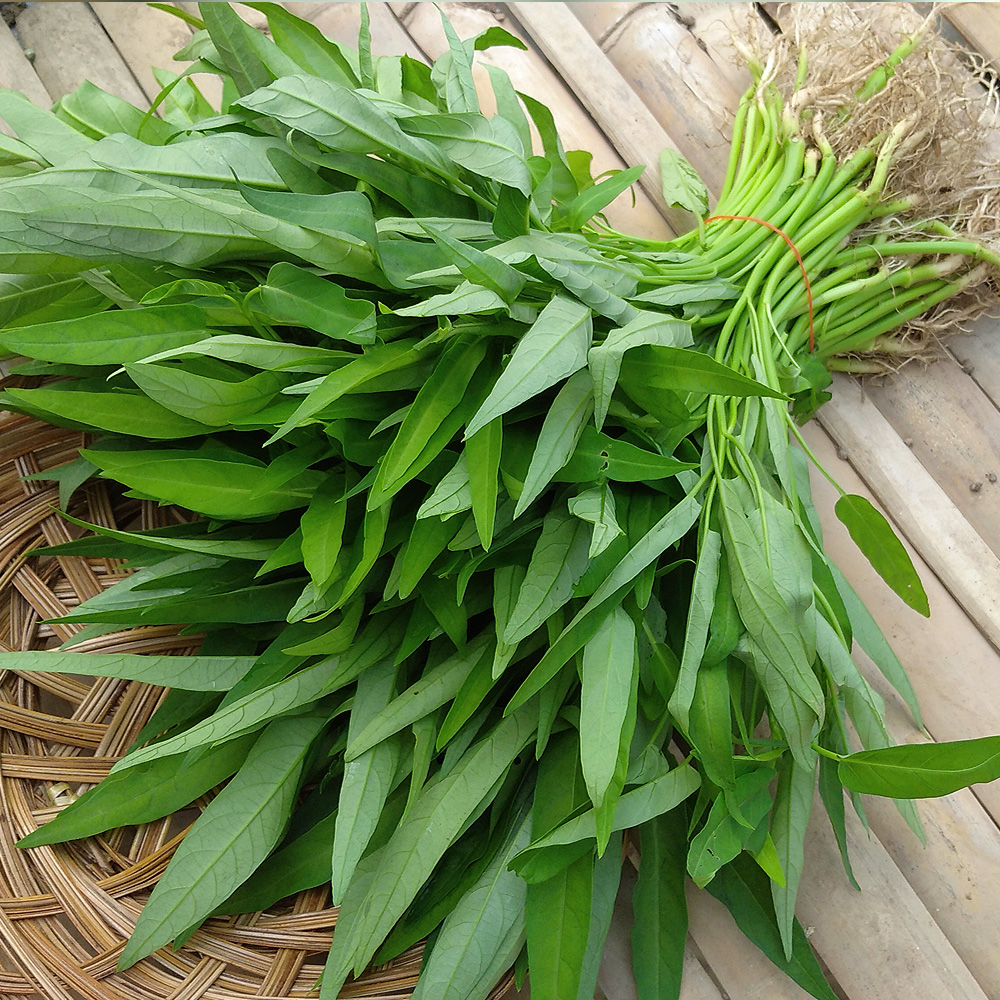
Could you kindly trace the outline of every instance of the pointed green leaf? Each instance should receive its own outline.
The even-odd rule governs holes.
[[[47,672],[122,678],[189,690],[226,691],[247,672],[255,660],[253,656],[161,656],[147,654],[110,653],[106,654],[50,651],[0,652],[0,669]]]
[[[498,380],[487,398],[465,429],[469,437],[492,420],[570,376],[584,366],[591,339],[592,327],[590,309],[565,296],[557,295],[548,304],[531,327],[519,341]]]
[[[515,517],[519,516],[545,489],[559,470],[563,468],[574,454],[593,407],[591,381],[586,372],[580,371],[570,377],[561,388],[553,401],[538,433],[537,443],[525,476],[524,485],[515,510]]]
[[[581,698],[580,702],[581,762],[590,798],[597,808],[601,805],[616,771],[622,732],[626,724],[633,674],[637,670],[636,629],[631,617],[620,607],[614,610],[583,650]]]
[[[285,829],[311,743],[328,723],[328,714],[321,711],[274,721],[256,743],[238,773],[207,807],[180,844],[144,909],[119,961],[118,968],[124,970],[205,918],[251,875],[275,847]]]
[[[708,191],[701,177],[683,155],[674,149],[666,148],[660,152],[660,165],[661,183],[664,197],[668,205],[685,209],[700,217],[704,217],[708,212]]]
[[[835,510],[837,517],[847,528],[853,540],[880,576],[906,604],[926,617],[930,614],[927,596],[905,548],[884,517],[866,498],[854,495],[842,495],[836,504]]]
[[[976,739],[941,743],[909,744],[859,752],[843,758],[839,765],[840,779],[846,787],[855,791],[898,798],[919,798],[943,796],[974,784],[1000,779],[1000,735]]]
[[[595,424],[599,430],[603,425],[626,351],[644,345],[657,345],[665,347],[687,347],[693,343],[690,324],[656,313],[642,312],[623,326],[612,329],[602,343],[590,349],[588,353],[588,366],[593,380],[595,404]]]
[[[638,830],[642,860],[633,897],[635,920],[632,932],[632,957],[638,1000],[679,1000],[688,920],[685,894],[685,873],[683,861],[687,845],[687,832],[683,813],[676,809],[644,823]]]
[[[18,846],[26,848],[86,837],[121,826],[151,822],[186,807],[234,773],[243,765],[257,735],[250,735],[210,748],[195,760],[184,754],[177,754],[156,759],[124,772],[111,774],[56,815],[54,819],[18,841]]]

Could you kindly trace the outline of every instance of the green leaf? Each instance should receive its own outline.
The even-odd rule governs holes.
[[[79,429],[101,430],[158,440],[182,438],[210,434],[213,428],[175,413],[151,399],[133,392],[88,391],[71,387],[75,383],[60,383],[63,388],[9,389],[0,394],[0,404],[6,409],[31,414],[54,424]]]
[[[419,390],[396,435],[379,464],[378,472],[369,492],[367,507],[372,510],[385,503],[417,475],[460,429],[466,415],[462,403],[471,387],[475,386],[474,377],[487,354],[488,343],[485,339],[457,338],[449,343],[434,369]]]
[[[13,352],[41,360],[84,365],[120,365],[141,360],[151,354],[194,343],[212,334],[205,326],[206,318],[203,311],[193,306],[159,306],[140,309],[99,313],[94,315],[0,331],[0,345]]]
[[[389,738],[345,764],[339,799],[332,853],[332,897],[335,905],[339,905],[373,836],[393,783],[402,754],[401,738]],[[391,660],[386,660],[362,672],[359,678],[348,730],[348,744],[391,702],[397,670]]]
[[[414,218],[438,216],[451,217],[465,217],[475,210],[473,203],[461,194],[431,179],[417,175],[394,164],[367,155],[324,151],[294,131],[289,136],[289,146],[303,159],[347,177],[360,181],[396,202]],[[381,249],[384,253],[390,248],[383,242]]]
[[[238,169],[241,182],[269,190],[282,190],[286,186],[270,161],[271,154],[282,147],[276,138],[233,132],[189,136],[185,141],[162,146],[152,146],[123,134],[110,135],[93,145],[86,153],[75,158],[62,168],[67,172],[77,173],[81,179],[123,191],[142,191],[147,179],[155,179],[168,185],[167,191],[182,187],[219,188],[233,189],[237,184],[233,171]],[[122,173],[112,176],[114,171],[130,171],[132,176]]]
[[[267,858],[256,871],[221,904],[216,909],[216,913],[229,914],[249,913],[267,910],[277,902],[300,891],[322,885],[330,879],[329,853],[337,815],[335,810],[317,822]]]
[[[528,121],[509,76],[505,71],[496,66],[486,64],[485,68],[489,76],[498,114],[513,127],[520,141],[519,151],[524,155],[530,155],[532,151],[531,135]]]
[[[623,793],[616,806],[612,826],[612,833],[638,826],[673,809],[697,790],[701,784],[701,778],[695,769],[685,764],[641,786]],[[595,811],[591,808],[563,823],[554,830],[535,840],[514,860],[513,865],[522,876],[531,881],[530,864],[543,850],[597,839]]]
[[[455,239],[443,230],[430,224],[428,220],[421,220],[420,225],[442,249],[445,255],[468,281],[488,288],[500,295],[505,302],[514,302],[527,280],[526,276],[497,258],[472,246]]]
[[[873,661],[880,671],[905,701],[918,725],[924,725],[914,690],[905,670],[869,611],[838,568],[831,563],[830,569],[847,611],[855,640]]]
[[[746,824],[736,792],[736,777],[733,744],[730,682],[727,660],[711,664],[703,664],[698,671],[689,716],[689,738],[701,762],[706,776],[725,791],[728,809],[740,823]]]
[[[560,1000],[577,995],[589,936],[594,868],[593,850],[586,848],[550,877],[529,886],[525,904],[527,943],[533,994],[545,1000]],[[579,771],[575,740],[568,734],[555,741],[540,761],[532,808],[532,838],[537,839],[562,821],[577,804]]]
[[[930,612],[927,596],[905,548],[884,517],[867,499],[856,495],[842,495],[835,505],[835,512],[838,518],[847,528],[853,540],[879,575],[906,604],[927,618]]]
[[[228,4],[200,3],[199,9],[206,27],[225,68],[240,94],[247,94],[269,84],[277,78],[298,72],[299,67],[266,36],[249,25]]]
[[[567,380],[556,395],[542,424],[514,513],[518,517],[546,488],[555,476],[573,456],[593,408],[591,381],[586,372],[578,371]]]
[[[342,480],[338,475],[328,479],[317,488],[300,520],[302,536],[300,545],[303,562],[316,589],[321,592],[332,582],[338,570],[338,559],[342,547],[347,511],[347,502],[342,497]]]
[[[259,287],[259,301],[263,312],[272,322],[311,329],[331,338],[357,344],[371,344],[375,342],[375,307],[364,299],[350,298],[340,286],[310,271],[289,263],[280,263],[273,266],[268,273],[267,282]]]
[[[621,607],[615,608],[584,648],[582,662],[582,686],[580,703],[581,763],[589,795],[596,808],[600,807],[615,775],[623,731],[626,726],[633,677],[638,668],[635,624]]]
[[[671,477],[693,465],[639,447],[623,439],[613,438],[589,425],[585,425],[573,457],[552,477],[558,482],[587,483],[605,478],[620,482],[641,482]]]
[[[160,686],[202,691],[226,691],[247,672],[256,659],[252,656],[159,656],[148,654],[110,653],[106,654],[47,651],[0,652],[0,669],[113,677],[146,682]]]
[[[251,875],[275,847],[285,829],[299,785],[299,781],[311,744],[328,723],[328,713],[320,711],[273,721],[253,747],[241,769],[228,785],[216,796],[187,833],[153,891],[120,958],[118,968],[124,970],[205,918]]]
[[[477,665],[492,654],[491,637],[485,633],[435,667],[426,671],[421,677],[377,713],[357,734],[352,736],[345,753],[345,759],[349,762],[377,745],[387,738],[446,704],[453,699]]]
[[[229,559],[244,559],[252,561],[263,561],[269,558],[280,544],[278,540],[235,538],[222,531],[212,537],[206,537],[204,531],[205,522],[198,522],[193,526],[183,526],[184,534],[179,534],[176,526],[139,532],[121,531],[88,522],[62,511],[61,516],[71,523],[94,532],[101,537],[95,538],[85,537],[44,549],[49,554],[115,554],[109,550],[109,543],[100,541],[102,537],[146,548],[171,552],[191,552],[211,556],[224,556]]]
[[[30,325],[46,322],[72,319],[102,311],[110,305],[108,299],[88,283],[75,275],[19,274],[0,275],[0,328]]]
[[[372,633],[355,642],[347,652],[328,657],[287,677],[264,686],[233,701],[208,718],[185,731],[158,744],[133,751],[114,766],[112,774],[119,773],[159,757],[222,741],[227,741],[260,728],[270,719],[308,705],[345,687],[357,679],[361,672],[393,654],[399,633],[380,624]],[[349,708],[349,702],[341,705],[341,711]]]
[[[177,449],[119,451],[91,448],[80,453],[100,469],[101,473],[147,495],[225,520],[251,518],[305,506],[321,478],[318,472],[304,471],[264,492],[271,480],[268,467],[253,462],[237,452],[219,448],[184,451]]]
[[[568,204],[578,195],[578,188],[576,180],[567,162],[567,158],[551,111],[545,104],[522,92],[517,92],[518,97],[526,108],[538,132],[549,167],[552,184],[551,196],[559,203]],[[530,151],[530,145],[525,148]]]
[[[634,545],[609,574],[579,612],[549,647],[539,662],[512,698],[505,711],[512,711],[545,686],[596,631],[609,610],[609,606],[634,580],[643,570],[683,536],[694,523],[702,509],[701,501],[693,496],[688,496],[669,511]]]
[[[243,764],[257,736],[252,734],[209,749],[195,760],[182,753],[156,759],[122,773],[112,773],[61,811],[49,822],[20,840],[16,846],[27,848],[87,837],[121,826],[148,823],[185,808],[237,771]]]
[[[685,895],[685,872],[682,860],[687,848],[687,832],[683,812],[675,809],[642,824],[638,830],[642,861],[633,895],[634,922],[632,932],[632,961],[638,1000],[677,1000],[680,996],[684,951],[687,934],[688,916]]]
[[[270,403],[279,392],[288,385],[292,377],[267,370],[245,377],[224,362],[208,362],[205,368],[207,375],[188,370],[182,365],[142,363],[127,364],[125,368],[132,380],[145,394],[165,408],[193,421],[214,427],[224,427],[257,413]]]
[[[860,887],[854,875],[850,859],[847,837],[844,797],[844,790],[838,774],[838,763],[822,754],[819,759],[818,789],[831,824],[840,852],[846,875],[854,888],[860,892]],[[836,723],[832,718],[820,735],[820,745],[837,747],[835,741],[831,739],[831,732]]]
[[[588,353],[588,365],[593,382],[595,405],[595,423],[599,431],[603,425],[626,351],[644,345],[654,345],[683,348],[692,345],[693,339],[690,324],[654,313],[643,312],[624,326],[612,329],[602,343],[590,349]]]
[[[582,228],[585,223],[600,212],[637,181],[644,170],[645,166],[634,166],[620,171],[616,171],[607,179],[582,191],[567,207],[567,226],[574,230]]]
[[[36,106],[24,95],[16,91],[4,89],[0,91],[0,116],[23,141],[44,157],[48,164],[60,165],[78,153],[90,148],[94,141],[60,120],[52,113]]]
[[[615,291],[615,286],[622,283],[626,285],[626,293],[634,292],[635,282],[620,272],[604,266],[600,266],[598,261],[581,262],[558,260],[540,256],[536,259],[540,267],[575,297],[594,311],[620,325],[632,322],[639,315],[638,311]]]
[[[432,143],[407,135],[391,115],[363,93],[333,81],[305,75],[288,75],[245,96],[235,103],[250,112],[271,118],[316,140],[332,151],[359,154],[399,154],[423,166],[438,170],[447,170],[447,163]]]
[[[496,955],[509,956],[508,938],[523,938],[526,889],[525,883],[507,869],[510,858],[527,844],[530,837],[530,815],[513,825],[511,832],[475,884],[457,903],[446,919],[421,970],[412,1000],[483,1000],[492,985],[477,993],[476,986],[492,970]]]
[[[668,147],[660,152],[660,170],[663,195],[669,206],[685,209],[700,217],[707,216],[709,203],[707,188],[698,173],[681,153]]]
[[[502,448],[503,429],[501,418],[496,418],[469,438],[466,443],[465,454],[469,476],[469,490],[474,519],[481,544],[484,550],[489,550],[494,534],[499,491],[498,478]]]
[[[594,560],[617,538],[625,534],[617,521],[615,498],[610,485],[605,482],[572,498],[567,502],[570,513],[593,525],[593,530],[588,555],[589,559]]]
[[[721,278],[712,278],[658,286],[634,297],[634,301],[670,307],[692,303],[710,302],[714,303],[738,298],[742,290],[738,285]]]
[[[487,700],[494,683],[493,668],[495,649],[492,643],[480,658],[456,695],[441,725],[437,735],[437,750],[444,748],[478,712],[486,706],[493,707]]]
[[[418,524],[421,520],[438,519],[444,521],[456,514],[472,509],[471,479],[466,454],[463,452],[456,461],[453,467],[445,474],[419,507],[416,516]],[[452,536],[456,533],[453,527]]]
[[[718,582],[722,547],[722,538],[718,532],[709,529],[705,534],[698,553],[692,585],[678,678],[668,704],[669,712],[684,730],[689,727],[689,711],[694,698],[697,673],[704,656],[713,613]]]
[[[372,249],[376,246],[378,239],[371,202],[363,193],[355,191],[337,191],[325,193],[308,193],[259,190],[241,183],[239,187],[240,194],[249,205],[260,213],[291,224],[336,235],[349,242],[354,242]]]
[[[59,101],[60,117],[71,119],[79,131],[97,138],[121,132],[139,139],[151,145],[161,146],[167,143],[177,131],[174,127],[161,119],[148,115],[121,98],[107,92],[85,80],[73,91],[61,97]]]
[[[581,973],[577,1000],[591,1000],[595,995],[599,970],[605,949],[605,944],[613,916],[623,870],[622,859],[622,839],[620,834],[614,834],[603,856],[596,860],[594,867],[589,931]]]
[[[627,393],[630,381],[655,388],[740,397],[760,396],[787,399],[785,395],[753,379],[749,379],[697,350],[649,345],[643,345],[631,350],[622,362],[620,380]]]
[[[470,49],[461,41],[444,12],[440,11],[444,32],[449,46],[448,50],[436,59],[431,70],[431,79],[443,99],[449,112],[479,112],[479,103],[472,71],[472,55]]]
[[[507,412],[573,374],[585,365],[592,334],[591,312],[588,308],[563,295],[556,295],[518,342],[504,369],[489,395],[466,428],[466,437],[470,436],[493,419]]]
[[[513,644],[528,636],[571,598],[574,586],[585,570],[588,562],[588,533],[584,524],[576,518],[550,513],[544,520],[541,533],[533,551],[525,579],[502,637],[504,643]]]
[[[837,996],[828,983],[810,947],[804,931],[797,921],[793,924],[792,957],[789,961],[785,956],[775,917],[770,890],[770,881],[755,861],[746,854],[742,854],[722,868],[707,889],[727,907],[741,930],[771,961],[817,1000],[836,1000]]]
[[[563,1000],[578,994],[589,938],[594,872],[594,857],[588,851],[545,882],[528,884],[525,905],[526,931],[532,995],[536,1000]]]
[[[407,317],[448,316],[471,315],[506,310],[506,301],[499,295],[490,289],[464,281],[452,291],[431,296],[416,304],[395,310],[397,315]]]
[[[811,747],[824,707],[824,699],[803,641],[801,625],[797,623],[778,587],[762,547],[762,541],[754,532],[748,519],[743,495],[727,480],[721,480],[719,490],[724,536],[735,603],[751,639],[751,662],[796,760],[806,768],[815,761]]]
[[[335,938],[324,976],[321,1000],[336,997],[350,970],[364,968],[397,920],[405,911],[450,844],[490,803],[490,791],[533,735],[535,727],[533,705],[503,720],[481,741],[468,751],[445,777],[426,786],[406,820],[402,822],[379,855],[370,878],[360,882],[356,877],[345,897],[340,914],[344,930]]]
[[[854,791],[897,798],[926,798],[943,796],[974,784],[993,781],[1000,777],[1000,735],[976,739],[939,743],[909,744],[855,753],[841,759],[838,768],[840,779],[845,786]]]
[[[489,119],[474,113],[454,113],[450,114],[412,116],[400,119],[399,125],[409,136],[421,139],[459,166],[478,176],[485,177],[516,189],[526,196],[531,195],[531,176],[517,132],[505,119],[498,117]]]
[[[775,794],[770,826],[770,835],[775,848],[777,860],[784,875],[785,885],[772,882],[772,894],[778,926],[786,959],[790,961],[793,957],[794,939],[794,909],[800,880],[804,865],[804,844],[815,791],[816,769],[815,757],[810,767],[804,767],[792,758],[781,759],[778,766],[779,778]]]
[[[418,355],[414,341],[404,340],[373,347],[360,357],[322,379],[309,393],[292,414],[264,444],[269,445],[285,436],[293,429],[309,421],[344,395],[355,391],[377,377],[405,368],[418,360]]]

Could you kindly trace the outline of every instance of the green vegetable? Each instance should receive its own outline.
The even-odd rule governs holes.
[[[17,135],[0,146],[0,346],[46,383],[4,392],[4,406],[97,435],[77,461],[43,474],[59,481],[62,503],[90,475],[202,517],[167,530],[97,532],[49,552],[107,554],[141,567],[129,579],[75,608],[63,620],[94,625],[170,624],[217,632],[212,656],[97,658],[64,651],[2,654],[0,667],[109,674],[175,687],[155,719],[105,782],[21,842],[27,848],[164,816],[230,778],[192,828],[154,891],[120,963],[122,968],[189,934],[210,914],[253,910],[328,878],[341,913],[319,996],[332,999],[349,976],[433,934],[416,997],[482,998],[525,948],[535,1000],[589,997],[618,884],[623,831],[638,827],[643,859],[635,900],[635,973],[641,999],[679,996],[685,928],[684,874],[719,897],[765,954],[819,1000],[833,996],[793,914],[816,775],[847,865],[842,789],[904,798],[943,794],[1000,776],[998,736],[955,744],[890,747],[881,702],[849,657],[855,637],[920,719],[902,666],[822,547],[796,427],[826,398],[827,367],[865,367],[864,350],[904,351],[889,331],[979,281],[998,257],[951,222],[920,217],[921,191],[907,191],[905,124],[846,154],[842,142],[853,112],[891,84],[885,72],[844,105],[833,147],[818,118],[759,77],[739,106],[726,182],[715,208],[695,170],[671,150],[660,159],[666,202],[695,213],[699,228],[665,243],[611,231],[600,213],[639,177],[638,167],[592,179],[586,152],[564,150],[550,111],[491,66],[497,115],[482,116],[471,71],[476,50],[521,43],[498,27],[463,42],[446,21],[448,49],[429,69],[407,58],[373,57],[367,15],[354,53],[274,4],[260,4],[271,38],[253,30],[225,4],[201,4],[205,27],[187,54],[223,78],[226,105],[214,110],[189,79],[168,81],[160,120],[84,84],[51,115],[11,93],[0,95],[0,112]],[[928,601],[902,544],[867,500],[842,494],[835,511],[874,567],[906,604],[926,615]],[[238,625],[252,626],[250,652],[217,648]],[[849,754],[848,721],[865,749]]]

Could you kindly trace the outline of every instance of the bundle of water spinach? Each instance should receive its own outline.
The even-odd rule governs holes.
[[[272,3],[249,4],[267,15],[271,38],[250,29],[225,3],[204,3],[184,58],[223,79],[223,108],[213,109],[187,77],[162,73],[161,119],[85,83],[47,113],[13,92],[0,93],[0,113],[18,137],[0,136],[0,346],[16,358],[1,405],[94,435],[76,461],[56,471],[65,505],[91,474],[123,484],[129,495],[184,507],[202,517],[156,530],[91,532],[48,553],[124,557],[137,571],[59,620],[83,627],[60,651],[3,654],[0,667],[124,676],[170,687],[162,706],[108,778],[19,843],[27,849],[163,817],[225,782],[182,842],[143,910],[119,967],[186,938],[210,916],[263,910],[300,889],[327,884],[341,909],[319,996],[334,998],[349,977],[429,937],[417,998],[481,999],[513,964],[537,1000],[591,997],[620,874],[623,836],[639,838],[634,965],[641,1000],[678,996],[686,931],[685,878],[717,895],[766,955],[817,998],[834,997],[793,914],[816,778],[848,870],[843,789],[892,796],[917,827],[909,800],[1000,776],[1000,739],[891,748],[880,700],[848,655],[856,639],[920,718],[910,684],[871,617],[824,551],[796,428],[825,398],[826,366],[861,368],[902,349],[892,329],[982,282],[998,257],[964,232],[961,210],[924,218],[926,198],[900,187],[912,158],[934,140],[927,111],[851,144],[851,125],[896,94],[919,38],[907,39],[833,114],[806,100],[812,78],[805,59],[761,62],[738,112],[729,174],[715,211],[691,167],[665,154],[665,195],[699,216],[694,232],[667,243],[612,232],[600,213],[639,176],[635,168],[592,180],[587,153],[564,151],[549,110],[490,67],[497,114],[481,114],[470,68],[477,50],[521,43],[498,26],[462,42],[446,21],[450,49],[429,67],[408,57],[372,57],[366,17],[354,52]],[[900,598],[925,615],[928,602],[903,547],[867,500],[842,495],[836,513]],[[71,649],[88,635],[144,624],[179,624],[205,637],[198,657],[92,656]]]

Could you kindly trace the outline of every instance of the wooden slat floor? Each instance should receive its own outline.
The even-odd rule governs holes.
[[[991,320],[950,343],[948,356],[930,367],[908,366],[888,381],[860,384],[838,378],[835,397],[806,431],[810,446],[845,489],[872,498],[898,526],[925,581],[932,609],[930,621],[908,611],[874,575],[831,513],[835,494],[819,476],[813,483],[830,550],[907,666],[922,704],[928,733],[917,731],[896,697],[859,653],[861,667],[886,700],[891,730],[898,741],[952,740],[1000,733],[1000,481],[1000,322]],[[595,172],[637,163],[650,165],[633,204],[623,196],[608,213],[618,228],[651,236],[686,228],[685,217],[664,207],[655,166],[661,147],[676,146],[717,189],[724,169],[730,119],[745,82],[729,34],[765,13],[780,25],[784,11],[775,5],[716,3],[441,3],[463,38],[498,22],[531,42],[528,52],[499,48],[484,54],[510,72],[520,90],[540,96],[552,107],[567,147],[593,150]],[[844,1000],[998,1000],[1000,994],[1000,782],[919,804],[928,843],[923,848],[889,802],[875,800],[869,805],[870,836],[857,826],[848,831],[860,895],[847,884],[829,826],[816,810],[798,912],[829,975]],[[130,3],[33,3],[18,18],[17,38],[0,29],[0,86],[14,86],[42,105],[87,78],[138,104],[148,104],[156,89],[149,66],[177,67],[169,58],[191,33],[185,25],[160,11]],[[740,936],[725,910],[705,893],[693,891],[684,1000],[791,1000],[805,996]],[[433,59],[445,44],[436,10],[430,3],[372,3],[374,49]],[[964,3],[945,8],[953,30],[996,65],[1000,55],[1000,4]],[[623,891],[599,985],[610,1000],[635,996],[628,971],[629,909]],[[353,44],[360,17],[356,3],[284,3],[337,39]],[[247,20],[262,24],[262,15],[242,7]]]

